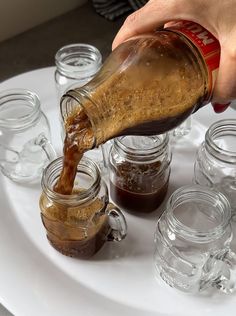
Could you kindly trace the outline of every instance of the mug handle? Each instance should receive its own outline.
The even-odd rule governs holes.
[[[217,254],[214,256],[210,257],[207,263],[208,267],[211,266],[210,271],[211,276],[212,274],[211,283],[210,281],[211,286],[222,292],[226,294],[230,294],[236,291],[236,254],[230,249],[227,250],[229,251],[222,253]]]
[[[109,203],[106,208],[105,213],[108,217],[109,219],[110,231],[108,235],[107,236],[107,240],[110,241],[117,241],[119,242],[125,238],[127,233],[127,224],[124,216],[120,209],[113,205],[114,204]]]
[[[43,133],[42,133],[38,135],[36,139],[35,137],[34,144],[41,147],[45,153],[49,161],[50,161],[54,160],[57,156],[57,155],[52,145],[48,139],[47,139]]]

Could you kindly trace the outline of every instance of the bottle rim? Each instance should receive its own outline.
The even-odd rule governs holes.
[[[41,186],[43,191],[49,199],[60,204],[67,204],[71,205],[76,206],[86,203],[92,199],[96,198],[100,190],[102,184],[104,185],[107,193],[108,194],[107,188],[103,181],[102,181],[100,173],[99,168],[96,163],[84,156],[83,157],[77,167],[77,171],[85,174],[92,178],[93,180],[90,186],[82,191],[75,194],[66,195],[55,192],[53,188],[57,181],[60,175],[62,169],[63,163],[63,157],[60,157],[54,160],[44,169],[41,182]]]
[[[38,119],[41,113],[41,106],[39,98],[36,93],[29,90],[23,89],[11,89],[0,92],[0,126],[10,130],[14,130],[25,129],[33,125]],[[18,116],[13,117],[11,116],[7,117],[6,111],[12,106],[14,106],[14,110],[16,109],[16,105],[22,105],[23,103],[28,109],[27,113],[22,113]],[[6,112],[2,115],[1,112]]]
[[[169,140],[168,133],[164,134],[149,136],[137,136],[127,135],[118,137],[114,139],[114,145],[115,149],[120,153],[118,154],[124,155],[126,159],[133,161],[150,161],[155,159],[159,157],[164,154],[167,148]],[[125,141],[134,136],[136,148],[126,145]],[[143,148],[141,146],[145,144],[141,140],[145,140],[149,141],[150,146],[147,146],[147,142]]]
[[[235,144],[236,142],[236,119],[223,119],[212,124],[208,130],[207,131],[205,137],[205,146],[208,152],[216,158],[224,162],[235,164],[236,162],[236,151],[231,151],[224,149],[218,145],[215,141],[220,137],[229,136],[229,135],[234,137],[235,139]]]
[[[78,79],[82,80],[93,76],[97,73],[100,68],[102,64],[102,56],[98,49],[92,45],[81,43],[77,43],[73,44],[67,45],[59,49],[55,55],[55,63],[59,72],[64,75],[72,79]]]
[[[185,238],[194,242],[202,243],[209,242],[218,238],[224,234],[226,227],[230,224],[231,212],[230,204],[226,197],[219,191],[198,185],[188,185],[182,187],[178,189],[172,194],[167,203],[165,215],[169,226],[176,234],[180,235]],[[193,228],[186,225],[177,218],[174,213],[175,208],[187,202],[192,202],[194,201],[203,203],[204,201],[206,205],[213,206],[217,216],[220,218],[220,222],[216,226],[212,228],[207,228],[206,230]]]

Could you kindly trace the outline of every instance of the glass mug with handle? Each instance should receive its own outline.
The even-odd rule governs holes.
[[[47,237],[50,243],[53,247],[64,255],[85,259],[89,258],[99,251],[106,241],[120,241],[125,238],[127,229],[126,221],[121,211],[109,202],[107,186],[101,178],[101,174],[98,165],[90,159],[84,156],[81,160],[77,168],[77,172],[73,191],[71,195],[65,195],[55,192],[54,187],[60,175],[62,168],[63,162],[61,157],[51,162],[43,172],[42,183],[42,192],[39,204],[40,204],[42,222],[46,230]]]
[[[155,234],[155,266],[158,273],[164,281],[172,287],[187,292],[194,293],[213,287],[227,294],[234,292],[236,288],[236,255],[231,249],[232,231],[230,221],[231,214],[230,205],[226,197],[218,191],[196,185],[192,185],[177,189],[168,200],[165,211],[158,221]]]
[[[7,90],[0,93],[0,169],[5,176],[16,182],[23,183],[39,180],[41,176],[42,170],[48,163],[48,162],[56,157],[55,152],[50,142],[50,130],[48,121],[40,106],[40,101],[37,95],[33,92],[22,89],[14,89],[10,90]]]
[[[212,124],[206,132],[204,141],[199,148],[197,152],[194,168],[194,182],[200,185],[204,185],[208,187],[214,188],[220,191],[226,196],[230,203],[232,212],[233,220],[236,220],[236,119],[223,119]]]

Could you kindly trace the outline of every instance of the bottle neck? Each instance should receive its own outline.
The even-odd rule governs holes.
[[[217,191],[215,191],[196,185],[179,188],[173,193],[167,204],[165,215],[167,224],[171,231],[187,240],[194,242],[203,243],[212,241],[218,238],[224,234],[226,228],[229,224],[231,214],[229,202],[224,195]]]
[[[10,90],[7,90],[0,93],[0,127],[10,130],[18,131],[29,128],[37,122],[41,115],[40,102],[38,96],[34,93],[30,91],[22,89],[14,89]]]
[[[221,120],[211,125],[207,132],[205,136],[205,147],[208,153],[213,156],[217,159],[226,163],[236,164],[236,119],[230,120]]]
[[[55,57],[55,61],[58,71],[63,75],[71,79],[86,80],[93,77],[98,71],[100,69],[102,62],[102,57],[98,49],[93,46],[85,44],[73,44],[62,47],[56,54]]]
[[[83,88],[79,88],[72,90],[70,90],[62,97],[60,105],[61,113],[64,122],[66,122],[66,119],[73,113],[83,110],[87,116],[91,124],[93,130],[94,136],[94,146],[97,147],[101,144],[108,140],[105,135],[106,130],[102,125],[105,120],[103,111],[97,105],[90,97],[88,91],[87,93],[86,87],[81,87]]]
[[[77,174],[80,179],[80,186],[78,189],[74,188],[74,192],[70,195],[66,195],[60,194],[54,191],[54,187],[58,180],[63,166],[63,159],[64,158],[60,157],[50,163],[44,171],[42,177],[42,181],[41,183],[44,194],[51,200],[59,204],[72,206],[76,206],[90,202],[92,200],[98,196],[101,186],[101,178],[99,170],[97,166],[93,161],[86,157],[82,158],[77,168]]]

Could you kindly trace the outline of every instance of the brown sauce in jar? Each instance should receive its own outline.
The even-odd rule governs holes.
[[[48,204],[42,200],[46,197],[42,194],[40,203],[41,207],[41,218],[47,232],[47,237],[52,246],[64,255],[80,258],[88,258],[95,254],[102,246],[107,239],[110,229],[107,214],[96,216],[95,214],[106,207],[101,199],[97,198],[93,201],[84,205],[72,207],[67,205],[62,205],[58,203],[54,203],[47,207],[43,206]],[[75,113],[69,117],[66,123],[66,136],[64,144],[64,148],[63,167],[58,180],[54,187],[54,191],[63,195],[78,194],[85,188],[74,189],[74,184],[77,171],[77,167],[85,151],[93,147],[94,138],[90,122],[84,112],[80,111]]]
[[[167,193],[169,178],[169,174],[159,175],[159,171],[161,166],[161,161],[156,162],[143,165],[135,165],[128,162],[121,163],[116,169],[113,183],[110,179],[110,192],[112,200],[120,207],[125,210],[134,213],[149,213],[155,211],[163,201]]]
[[[88,205],[73,207],[65,207],[64,205],[54,204],[47,208],[43,208],[45,196],[42,195],[40,204],[42,209],[41,216],[42,221],[47,232],[47,237],[52,246],[61,253],[68,256],[80,258],[88,258],[95,254],[103,245],[106,240],[110,230],[107,215],[105,214],[101,216],[93,218],[94,214],[104,207],[104,203],[98,198]],[[76,192],[72,193],[76,195]],[[91,226],[89,223],[91,220]]]

